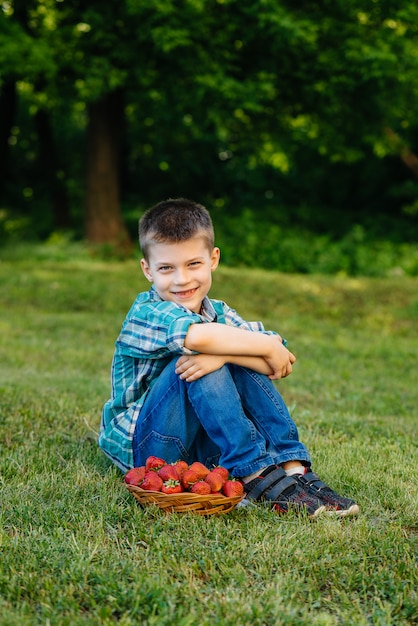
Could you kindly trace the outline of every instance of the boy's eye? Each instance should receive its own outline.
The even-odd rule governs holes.
[[[171,268],[171,266],[167,266],[169,265],[165,266],[160,266],[159,269],[158,267],[159,271],[164,271],[162,272],[169,271]]]
[[[189,264],[192,266],[197,266],[201,264],[201,262],[199,261],[194,261]]]

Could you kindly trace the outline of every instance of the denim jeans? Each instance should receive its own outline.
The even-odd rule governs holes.
[[[162,372],[151,389],[141,410],[134,434],[133,445],[134,462],[136,466],[144,464],[148,455],[155,455],[163,458],[170,463],[182,458],[189,463],[198,460],[209,466],[221,464],[237,477],[249,475],[271,464],[279,464],[291,460],[300,460],[306,465],[310,464],[309,454],[304,445],[299,441],[297,429],[281,396],[270,379],[249,369],[233,365],[226,365],[218,370],[190,383],[181,380],[175,372],[175,366],[177,359],[173,359]]]

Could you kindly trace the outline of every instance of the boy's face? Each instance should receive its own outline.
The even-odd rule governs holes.
[[[171,301],[184,306],[196,313],[200,313],[202,301],[209,291],[212,283],[212,273],[218,265],[220,256],[219,248],[214,248],[210,253],[203,238],[199,236],[180,243],[155,243],[150,247],[149,260],[141,259],[141,266],[146,278],[152,282],[157,292],[163,300]]]

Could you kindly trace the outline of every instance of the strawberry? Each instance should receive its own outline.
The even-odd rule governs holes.
[[[211,471],[204,479],[206,483],[210,486],[212,494],[221,491],[222,487],[224,483],[223,479],[220,473],[218,472]]]
[[[218,473],[222,476],[223,482],[223,484],[228,480],[229,476],[229,472],[225,467],[221,466],[217,466],[210,471]]]
[[[211,493],[211,489],[209,484],[203,480],[199,480],[193,484],[191,489],[190,491],[195,494],[203,495],[207,495]]]
[[[183,488],[179,480],[176,480],[171,479],[164,481],[164,482],[162,486],[161,491],[166,494],[172,494],[179,493],[183,492]]]
[[[137,467],[133,468],[126,473],[124,477],[125,483],[137,486],[142,482],[145,476],[146,471],[145,466],[140,466],[142,467]]]
[[[179,480],[179,477],[177,469],[172,465],[170,464],[166,464],[158,470],[158,474],[162,479],[164,482],[170,480]]]
[[[188,465],[186,461],[182,460],[178,460],[177,462],[173,463],[173,467],[175,467],[178,473],[180,479],[182,476],[182,475],[187,468],[188,470]]]
[[[196,483],[199,479],[198,473],[190,469],[187,469],[183,474],[181,480],[182,485],[186,489],[190,489],[194,483]]]
[[[199,479],[204,479],[207,475],[209,472],[209,470],[203,463],[196,461],[189,466],[189,469],[195,471],[197,474]]]
[[[149,456],[146,460],[146,470],[148,471],[152,470],[157,471],[163,466],[166,465],[166,461],[158,457],[154,456]]]
[[[156,491],[161,491],[163,485],[163,481],[156,472],[151,470],[145,474],[144,480],[140,485],[141,488],[145,490]]]
[[[244,494],[244,488],[242,483],[238,480],[233,478],[227,480],[222,489],[223,494],[227,497],[231,497],[240,496]]]

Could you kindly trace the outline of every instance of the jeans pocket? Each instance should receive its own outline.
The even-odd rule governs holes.
[[[161,458],[170,463],[182,459],[187,460],[190,455],[180,438],[170,435],[164,435],[154,430],[146,434],[142,440],[134,441],[133,453],[134,455],[134,462],[136,466],[144,465],[147,457],[153,455]]]

